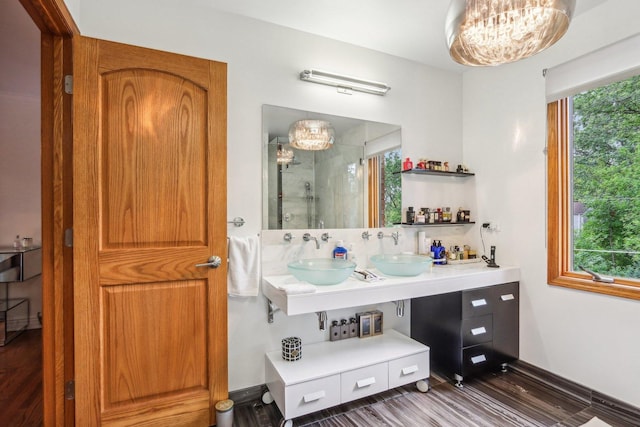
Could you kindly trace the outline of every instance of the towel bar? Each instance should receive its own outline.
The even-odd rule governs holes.
[[[232,224],[237,227],[240,227],[244,225],[245,224],[245,220],[241,217],[236,217],[231,221],[227,221],[228,224]]]

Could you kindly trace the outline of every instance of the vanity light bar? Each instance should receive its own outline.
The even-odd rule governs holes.
[[[350,90],[368,93],[383,96],[390,90],[390,87],[384,83],[357,78],[313,69],[303,70],[300,74],[300,80],[311,82],[337,87],[339,92],[346,93]]]

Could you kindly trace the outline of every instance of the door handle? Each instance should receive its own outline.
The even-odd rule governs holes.
[[[207,263],[202,263],[194,265],[197,267],[203,267],[216,268],[220,266],[222,261],[220,257],[214,255],[208,258]]]

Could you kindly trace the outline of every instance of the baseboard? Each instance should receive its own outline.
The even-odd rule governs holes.
[[[569,380],[524,361],[518,360],[509,364],[509,367],[514,371],[543,383],[547,386],[571,395],[587,404],[595,407],[599,407],[613,413],[619,418],[627,420],[632,423],[640,419],[640,408],[634,406]]]
[[[536,366],[520,360],[517,360],[509,363],[509,367],[514,371],[527,376],[540,382],[547,386],[568,394],[581,401],[586,404],[591,404],[591,398],[592,390],[586,387],[572,381],[566,379]]]
[[[266,385],[258,385],[230,392],[228,397],[233,401],[235,405],[252,402],[258,401],[262,399],[262,396],[267,389]]]

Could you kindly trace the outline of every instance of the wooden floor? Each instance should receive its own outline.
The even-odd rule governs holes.
[[[42,395],[42,337],[40,328],[25,331],[8,344],[0,348],[0,426],[7,427],[33,427],[42,425],[43,416]]]
[[[392,427],[425,427],[429,426],[456,427],[546,426],[569,427],[580,426],[595,416],[614,427],[640,427],[640,418],[635,414],[622,416],[611,411],[604,406],[592,405],[586,401],[558,391],[526,375],[516,372],[501,373],[497,372],[466,381],[463,388],[455,388],[452,383],[435,376],[431,380],[432,390],[423,394],[410,385],[357,401],[294,419],[294,427]],[[234,427],[277,427],[282,417],[275,403],[266,405],[258,401],[237,405],[234,410]]]
[[[633,413],[621,414],[610,410],[607,405],[590,403],[584,396],[574,396],[560,391],[519,371],[504,373],[492,373],[466,381],[463,388],[457,388],[439,376],[431,377],[431,390],[427,393],[419,393],[412,384],[353,402],[294,419],[295,427],[425,427],[429,426],[456,427],[546,426],[578,427],[595,416],[615,427],[640,427],[640,415]],[[0,427],[33,427],[42,425],[42,347],[40,330],[29,330],[0,349]],[[278,427],[282,417],[275,403],[266,405],[257,400],[236,405],[234,409],[234,427]]]

